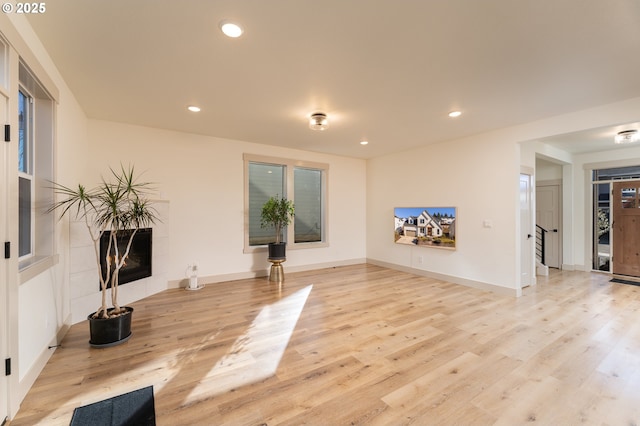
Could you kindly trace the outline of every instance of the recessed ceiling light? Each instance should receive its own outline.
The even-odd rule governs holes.
[[[448,114],[449,117],[454,118],[458,117],[462,114],[461,111],[453,111]]]
[[[202,109],[196,106],[188,106],[187,109],[192,112],[200,112],[201,110]]]
[[[240,37],[243,33],[243,28],[238,25],[234,23],[227,21],[223,21],[220,23],[220,27],[222,31],[225,35],[229,37],[234,38]]]
[[[364,140],[359,143],[362,145],[367,145],[369,142],[365,140]]]

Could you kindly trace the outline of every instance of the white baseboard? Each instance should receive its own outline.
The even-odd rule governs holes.
[[[492,292],[499,294],[517,297],[519,296],[518,289],[502,287],[488,283],[467,279],[450,275],[433,272],[390,263],[373,259],[367,259],[367,263],[368,263],[417,275],[423,276],[440,280],[469,287]]]
[[[562,264],[561,269],[565,271],[579,271],[588,272],[592,271],[592,270],[591,266],[584,265],[582,264]]]
[[[413,274],[437,279],[469,287],[493,292],[499,294],[518,297],[518,290],[514,288],[507,288],[487,283],[463,278],[450,275],[437,273],[425,270],[408,267],[368,258],[359,258],[333,262],[294,266],[285,266],[285,273],[303,272],[333,267],[354,265],[357,264],[368,263]],[[198,277],[198,285],[204,285],[222,282],[265,277],[269,275],[269,269],[260,270],[236,273],[204,276]],[[172,280],[168,282],[168,288],[185,288],[188,284],[188,278],[177,280]]]
[[[226,274],[203,276],[198,277],[198,285],[204,285],[222,282],[265,277],[269,275],[269,269]],[[351,259],[333,262],[328,262],[313,264],[293,266],[283,265],[286,273],[302,272],[333,267],[346,266],[366,263],[366,259],[362,258]],[[168,282],[168,288],[183,288],[188,286],[188,278],[177,280],[172,280]]]

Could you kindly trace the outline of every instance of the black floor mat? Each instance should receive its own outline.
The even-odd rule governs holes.
[[[70,425],[71,426],[130,426],[134,425],[141,426],[155,426],[155,408],[153,391],[153,387],[149,386],[141,389],[81,407],[75,408]]]
[[[640,286],[640,282],[636,281],[620,279],[621,278],[614,278],[609,281],[611,282],[623,284],[627,284],[636,286]]]

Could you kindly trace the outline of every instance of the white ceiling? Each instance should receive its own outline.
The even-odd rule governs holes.
[[[364,158],[448,140],[640,96],[640,2],[636,0],[587,1],[583,0],[322,0],[182,0],[57,0],[47,3],[45,14],[29,16],[29,20],[89,117],[240,140]],[[219,32],[218,23],[224,19],[237,21],[246,31],[240,39],[228,39]],[[308,130],[307,117],[318,110],[329,114],[329,128],[322,132]],[[560,142],[569,151],[581,150],[594,131],[577,143],[564,136]],[[446,113],[459,108],[464,115],[452,120]],[[196,115],[185,108],[193,103],[203,109]],[[358,144],[363,138],[371,142],[366,147]]]
[[[614,139],[617,133],[628,130],[636,130],[640,131],[640,122],[616,125],[591,129],[583,131],[552,136],[547,138],[539,139],[539,141],[556,147],[570,153],[575,153],[596,152],[605,150],[622,149],[628,148],[630,145],[620,144],[615,144]]]

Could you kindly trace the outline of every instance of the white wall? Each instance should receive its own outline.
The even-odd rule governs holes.
[[[541,159],[536,159],[535,174],[536,172],[536,182],[540,182],[556,180],[562,180],[562,171],[563,165],[554,163]]]
[[[617,124],[637,121],[637,113],[640,109],[640,97],[627,100],[457,140],[374,159],[368,162],[367,179],[367,256],[371,261],[420,273],[438,276],[456,283],[492,289],[504,289],[518,295],[520,267],[520,234],[518,191],[517,184],[520,166],[534,167],[536,154],[555,159],[564,164],[562,171],[564,204],[563,209],[564,239],[563,256],[567,269],[589,270],[589,211],[584,165],[598,157],[601,161],[628,156],[640,158],[640,152],[594,154],[575,159],[568,153],[547,147],[535,141],[550,136]],[[453,252],[427,248],[395,245],[391,236],[393,208],[403,206],[435,206],[450,205],[458,208],[458,223],[456,228],[457,250]],[[493,228],[483,228],[484,219],[493,222]],[[432,152],[442,152],[441,157],[433,158]],[[419,255],[423,257],[423,264],[416,262]]]
[[[59,327],[64,321],[61,312],[68,303],[60,298],[59,292],[62,283],[56,273],[56,268],[50,268],[20,286],[20,298],[21,302],[19,332],[20,340],[19,355],[20,363],[19,376],[22,381],[27,375],[43,349],[43,345],[56,344],[55,337]],[[53,309],[58,307],[61,309]]]
[[[516,220],[515,212],[518,200],[519,151],[517,145],[501,137],[486,135],[431,146],[375,159],[369,161],[367,185],[368,231],[367,257],[372,260],[442,275],[457,282],[484,287],[504,287],[515,291],[517,271],[514,257]],[[457,207],[455,251],[395,244],[393,238],[393,207]],[[484,227],[485,221],[490,221],[491,227]],[[424,263],[418,263],[421,255]],[[434,158],[433,152],[441,154]]]
[[[120,163],[135,165],[136,169],[144,173],[144,180],[155,182],[160,197],[171,202],[170,243],[168,273],[169,280],[184,280],[186,266],[195,261],[199,263],[199,272],[204,282],[212,282],[227,277],[242,276],[248,272],[265,274],[270,265],[266,259],[266,252],[243,254],[244,194],[243,153],[296,159],[329,164],[328,201],[328,230],[329,248],[288,249],[285,271],[347,263],[364,262],[366,255],[366,162],[362,160],[261,145],[257,144],[95,120],[89,120],[90,160],[97,181],[99,173],[108,173],[108,167],[119,167]]]

